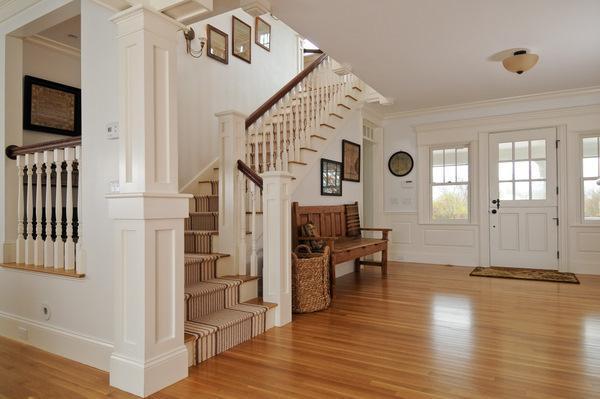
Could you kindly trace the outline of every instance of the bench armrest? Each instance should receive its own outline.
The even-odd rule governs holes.
[[[389,239],[388,238],[388,233],[393,230],[389,228],[360,228],[360,231],[380,231],[382,235],[382,239],[385,240]]]

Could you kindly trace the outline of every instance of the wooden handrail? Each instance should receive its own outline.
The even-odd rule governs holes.
[[[289,92],[313,71],[327,58],[327,54],[323,53],[312,63],[297,75],[281,89],[277,92],[255,111],[247,118],[245,123],[246,129],[249,127],[270,109]]]
[[[262,191],[263,187],[263,180],[257,173],[241,160],[237,160],[237,167],[239,171],[243,173],[246,177],[259,187]]]
[[[29,145],[18,147],[20,146],[12,145],[6,147],[5,152],[7,157],[14,160],[19,155],[31,154],[33,153],[52,150],[57,149],[61,149],[81,145],[81,136],[68,138]]]

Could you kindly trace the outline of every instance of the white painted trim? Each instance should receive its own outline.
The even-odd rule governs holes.
[[[496,125],[523,122],[532,120],[543,119],[560,118],[590,114],[600,113],[600,104],[594,104],[592,105],[580,106],[565,108],[550,109],[544,110],[520,113],[514,113],[503,115],[464,119],[415,125],[414,128],[417,133],[428,132],[447,129],[452,129],[472,127],[476,127],[480,128],[486,125]]]
[[[2,244],[0,255],[0,259],[3,259],[4,263],[11,263],[16,262],[16,243],[17,242],[14,241],[10,242],[5,242]]]
[[[34,5],[40,2],[40,0],[9,0],[0,6],[0,22],[2,22],[21,12]]]
[[[205,176],[212,176],[214,169],[219,166],[219,158],[217,157],[212,161],[204,168],[189,181],[181,187],[179,191],[183,193],[195,192],[199,181],[206,177],[207,179],[209,178]]]
[[[34,35],[24,38],[24,41],[31,43],[48,48],[52,50],[57,51],[72,57],[81,58],[81,50],[75,47],[38,35]]]
[[[561,98],[574,97],[584,95],[600,93],[600,86],[592,86],[585,88],[569,89],[549,92],[518,96],[495,99],[466,103],[443,106],[417,109],[413,110],[388,113],[385,115],[385,119],[389,119],[413,117],[443,112],[448,112],[464,110],[468,110],[486,107],[493,107],[501,105],[511,104],[530,101],[536,101]]]
[[[490,266],[490,243],[489,220],[489,170],[489,132],[479,132],[479,160],[481,161],[477,166],[479,170],[479,202],[480,206],[479,211],[479,247],[480,251],[479,260],[480,265],[485,267]],[[487,160],[485,162],[480,160]]]
[[[0,335],[23,342],[41,349],[102,370],[109,371],[109,362],[110,356],[113,350],[113,344],[103,340],[83,334],[43,323],[23,317],[3,312],[0,311]],[[22,341],[18,334],[18,327],[23,327],[28,329],[28,341]]]
[[[557,185],[559,188],[559,194],[557,200],[557,214],[559,218],[558,235],[558,250],[560,254],[558,264],[560,272],[569,272],[572,268],[569,263],[569,241],[568,210],[569,206],[568,199],[568,146],[567,142],[568,134],[568,126],[563,124],[556,127],[556,136],[559,143],[557,150]]]

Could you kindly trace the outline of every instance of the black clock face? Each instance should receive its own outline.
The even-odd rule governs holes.
[[[393,154],[390,158],[388,163],[388,167],[391,173],[396,176],[400,177],[408,175],[413,169],[414,163],[412,156],[406,152],[400,151]]]

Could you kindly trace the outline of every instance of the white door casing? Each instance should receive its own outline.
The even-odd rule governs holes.
[[[555,127],[511,132],[494,133],[489,135],[489,192],[490,266],[522,267],[546,269],[558,269],[558,206],[556,132]]]

